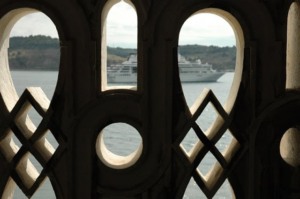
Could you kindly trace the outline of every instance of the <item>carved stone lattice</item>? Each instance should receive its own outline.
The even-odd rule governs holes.
[[[291,199],[300,198],[299,153],[294,153],[293,146],[299,142],[300,111],[299,72],[299,23],[300,10],[299,1],[293,0],[143,0],[124,0],[134,6],[137,16],[137,59],[138,69],[137,86],[132,89],[127,88],[105,89],[106,77],[104,63],[106,54],[101,50],[106,46],[103,13],[108,10],[107,5],[114,5],[119,0],[76,0],[72,1],[50,0],[21,0],[0,0],[0,192],[2,199],[13,198],[14,185],[17,184],[27,197],[32,197],[47,176],[58,199],[107,198],[118,199],[182,199],[189,183],[196,183],[196,188],[208,198],[212,198],[218,194],[218,190],[227,180],[232,188],[234,197],[238,199],[263,199],[276,198]],[[190,110],[187,106],[180,85],[178,70],[178,43],[181,27],[190,16],[202,12],[211,13],[222,17],[233,27],[236,38],[236,60],[235,73],[228,99],[223,108],[211,90],[205,90]],[[22,17],[38,10],[46,14],[56,26],[61,46],[61,55],[57,82],[51,104],[41,90],[36,88],[29,88],[18,98],[11,79],[8,55],[10,33],[15,23]],[[126,123],[135,127],[141,136],[142,144],[141,154],[129,166],[116,168],[105,165],[97,155],[97,137],[102,129],[111,124],[121,122]],[[201,119],[204,110],[209,106],[214,108],[217,117],[206,131],[197,121]],[[41,116],[39,124],[35,125],[28,116],[31,110]],[[231,141],[225,149],[217,145],[225,135],[229,135]],[[215,161],[208,165],[208,171],[201,170],[208,155]],[[186,146],[185,141],[188,136],[194,136],[192,146]],[[52,146],[47,141],[50,134],[59,147]],[[293,133],[285,135],[288,129],[293,129]],[[286,159],[297,160],[289,164]]]
[[[238,152],[240,145],[237,139],[233,135],[224,151],[220,151],[216,145],[220,139],[226,132],[230,128],[231,122],[230,118],[211,90],[205,89],[191,109],[191,114],[186,123],[182,128],[184,133],[179,136],[175,143],[176,147],[176,153],[180,158],[191,170],[191,175],[199,187],[209,199],[218,191],[218,190],[228,176],[228,169],[231,163],[232,157]],[[208,129],[204,133],[196,121],[210,102],[217,112],[217,117]],[[192,132],[196,134],[198,140],[191,149],[187,150],[183,143],[183,141],[189,132]],[[211,155],[210,159],[215,159],[216,161],[209,166],[209,171],[204,174],[200,171],[203,166],[202,163],[205,157]]]
[[[43,182],[51,171],[50,168],[55,164],[54,157],[58,157],[61,152],[62,152],[63,140],[49,119],[50,114],[49,107],[49,101],[46,96],[40,88],[29,88],[24,91],[22,95],[6,120],[6,123],[2,122],[1,124],[2,130],[0,133],[1,136],[0,147],[1,154],[5,157],[8,165],[8,178],[12,178],[26,196],[31,197]],[[36,127],[31,120],[29,114],[30,109],[34,109],[42,118],[40,124]],[[47,138],[49,133],[52,134],[53,141],[52,139],[50,144]],[[57,143],[58,146],[52,146]]]

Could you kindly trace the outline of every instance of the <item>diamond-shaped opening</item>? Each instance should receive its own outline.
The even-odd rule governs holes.
[[[192,177],[189,182],[184,194],[183,199],[196,199],[200,198],[202,199],[207,198],[204,193],[203,193],[201,189],[195,181],[193,177]]]
[[[218,162],[214,155],[210,152],[207,152],[207,153],[202,160],[198,166],[197,169],[204,178],[211,172],[217,162]]]
[[[46,161],[48,161],[52,156],[55,152],[59,145],[57,141],[50,130],[47,130],[43,136],[38,140],[34,143],[34,147],[37,149],[44,159]]]
[[[15,119],[15,123],[26,138],[29,139],[36,130],[37,128],[37,126],[41,121],[42,120],[38,113],[32,106],[29,102],[25,102],[19,111]]]
[[[217,192],[214,196],[213,199],[228,199],[237,198],[234,195],[233,191],[230,184],[228,180],[225,180],[224,182]]]
[[[191,128],[186,135],[180,144],[181,148],[185,151],[187,155],[188,154],[190,153],[192,149],[197,143],[198,142],[200,141],[198,137],[193,128]]]
[[[230,162],[232,158],[238,150],[240,147],[240,145],[236,138],[232,135],[231,131],[228,129],[219,140],[215,145],[216,147],[223,156],[224,158],[227,162],[228,163]]]
[[[26,199],[28,198],[17,185],[14,180],[10,177],[8,180],[3,193],[2,198],[3,199],[11,198],[20,199]]]
[[[215,145],[218,150],[224,155],[229,146],[232,142],[233,139],[235,139],[231,133],[230,130],[227,130],[222,136],[219,140],[216,145]]]
[[[21,199],[27,199],[28,198],[18,186],[16,184],[16,187],[14,191],[14,195],[13,193],[14,197],[12,198]]]
[[[48,130],[45,135],[45,139],[47,139],[50,144],[51,142],[52,147],[56,150],[58,148],[59,144],[58,142],[53,135],[53,133],[49,130]]]
[[[205,108],[197,119],[196,122],[204,133],[208,136],[210,134],[213,127],[213,125],[219,115],[214,106],[210,103],[208,103]],[[222,117],[218,117],[222,120],[224,120],[220,118]]]
[[[51,183],[48,177],[46,177],[43,182],[42,182],[37,190],[31,198],[34,199],[38,199],[45,198],[46,195],[46,198],[52,199],[56,198],[56,196]]]
[[[35,168],[38,172],[40,174],[42,172],[43,168],[36,158],[34,158],[34,156],[30,154],[28,157],[30,162],[32,163]]]
[[[13,132],[11,139],[12,137],[12,142],[19,148],[21,148],[22,145],[18,138],[16,137],[14,133]]]
[[[40,185],[36,191],[33,196],[29,197],[35,199],[48,198],[52,199],[56,198],[56,196],[51,183],[48,177],[46,177]],[[12,178],[9,178],[9,179],[6,185],[4,192],[2,196],[3,199],[5,198],[26,199],[28,198],[18,186]]]
[[[19,162],[16,167],[16,170],[22,182],[28,190],[29,189],[30,189],[40,174],[42,170],[42,167],[38,161],[33,157],[31,153],[26,153]]]
[[[11,130],[12,129],[9,129],[7,135],[4,139],[0,141],[0,149],[2,153],[6,158],[9,161],[11,161],[17,152],[18,152],[22,145],[18,139]]]
[[[43,118],[33,107],[29,110],[28,115],[29,117],[35,126],[38,127],[38,126],[41,122]]]
[[[189,158],[190,162],[192,162],[194,161],[196,157],[199,152],[203,147],[204,145],[200,140],[196,134],[194,130],[194,129],[191,128],[185,137],[180,144],[180,147],[183,151],[185,155]]]

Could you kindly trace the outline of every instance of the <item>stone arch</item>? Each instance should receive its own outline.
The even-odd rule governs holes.
[[[112,8],[116,5],[120,3],[125,3],[134,9],[135,14],[137,15],[136,9],[134,4],[129,0],[110,0],[105,3],[105,4],[101,12],[101,54],[100,52],[101,57],[100,72],[101,76],[100,80],[101,89],[99,90],[104,91],[114,89],[126,89],[137,90],[139,86],[139,74],[140,69],[138,59],[138,53],[137,56],[136,60],[137,68],[136,70],[137,74],[136,81],[137,83],[132,86],[129,85],[129,86],[125,84],[124,86],[108,86],[108,83],[109,79],[107,79],[107,73],[108,75],[107,68],[107,62],[108,58],[107,49],[107,38],[108,36],[106,31],[107,21],[107,17]],[[139,42],[138,35],[138,26],[137,29],[137,39],[136,37],[137,50],[138,52],[138,40]],[[137,27],[138,25],[138,16],[136,16],[137,22]]]
[[[182,132],[182,126],[190,122],[185,117],[185,108],[176,104],[181,95],[174,87],[174,71],[176,60],[176,37],[183,22],[192,13],[205,8],[222,9],[234,16],[241,24],[244,33],[245,41],[243,74],[237,100],[231,114],[227,115],[229,119],[224,128],[228,127],[236,132],[242,148],[237,155],[233,157],[233,164],[227,165],[223,178],[228,178],[233,187],[237,198],[277,198],[268,195],[278,188],[272,185],[263,190],[259,184],[280,179],[285,174],[290,175],[293,169],[280,159],[278,145],[281,136],[286,129],[298,123],[299,101],[299,92],[287,93],[285,86],[285,63],[281,63],[285,53],[282,46],[283,22],[286,18],[281,5],[288,4],[293,0],[271,1],[257,1],[253,0],[237,1],[228,0],[192,1],[173,0],[165,1],[145,0],[132,2],[137,5],[137,13],[143,16],[139,41],[144,48],[140,48],[145,75],[143,79],[144,87],[143,93],[120,90],[99,94],[99,81],[94,79],[100,78],[98,69],[100,56],[101,34],[94,34],[102,27],[95,4],[103,6],[108,0],[90,1],[61,1],[57,0],[47,1],[41,0],[36,3],[38,7],[47,9],[56,8],[60,10],[53,19],[60,22],[64,38],[65,60],[62,70],[64,78],[59,84],[60,89],[53,100],[51,124],[62,130],[58,135],[62,135],[66,142],[63,146],[67,148],[61,156],[55,158],[54,163],[48,168],[58,180],[62,193],[54,186],[58,198],[93,198],[97,197],[130,198],[181,198],[186,188],[184,181],[194,175],[194,167],[178,148],[178,131]],[[100,128],[115,121],[131,123],[132,115],[141,126],[145,142],[143,158],[131,167],[121,171],[121,175],[127,175],[121,183],[110,177],[116,175],[119,171],[113,172],[109,175],[103,170],[92,176],[102,163],[96,161],[95,145],[96,135]],[[3,181],[7,181],[7,171],[13,168],[1,153],[0,172],[5,175],[0,181],[1,190],[5,185]],[[128,179],[142,177],[131,174],[139,169],[147,176],[138,183],[139,187],[134,189],[127,183]],[[1,2],[1,13],[5,6],[16,7],[34,3],[30,0],[18,1],[5,0]],[[10,116],[8,111],[1,102],[0,106],[1,130]],[[282,181],[294,188],[299,189],[299,177],[296,173],[295,185],[285,177]],[[222,181],[207,193],[207,197],[211,199]],[[275,156],[269,153],[268,148],[262,148],[266,139],[266,146],[274,146]],[[299,198],[299,192],[294,195],[286,195],[281,198]],[[84,155],[88,156],[88,162],[80,162]],[[271,168],[270,163],[279,162],[278,166]],[[206,152],[197,157],[199,163]],[[270,143],[269,136],[273,136],[275,143]],[[97,186],[98,179],[103,180],[101,186]],[[262,168],[270,168],[270,173],[266,172]],[[245,19],[243,24],[238,14]],[[215,144],[206,142],[208,147]],[[267,158],[260,158],[263,153]],[[289,118],[295,122],[288,123]],[[266,160],[270,154],[271,161]],[[107,113],[112,114],[108,118]],[[144,163],[144,168],[140,167]]]
[[[41,12],[50,18],[51,22],[54,24],[59,35],[64,35],[62,31],[57,29],[57,19],[55,24],[51,18],[53,18],[52,14],[47,9],[46,13],[35,8],[35,6],[30,7],[16,7],[13,9],[9,9],[4,13],[0,19],[0,33],[1,37],[0,42],[0,61],[1,65],[0,70],[0,88],[1,96],[0,105],[5,114],[11,114],[12,118],[11,119],[19,129],[22,129],[22,136],[29,140],[37,128],[27,116],[27,112],[30,106],[36,106],[40,114],[45,116],[50,104],[50,102],[41,89],[37,88],[29,88],[24,91],[23,95],[19,98],[14,87],[10,73],[8,54],[9,40],[10,33],[13,27],[18,20],[27,15],[32,13]],[[7,130],[3,129],[5,131],[1,138],[1,150],[9,161],[16,161],[14,156],[19,156],[18,165],[11,165],[22,179],[22,189],[26,195],[33,195],[35,190],[32,186],[36,186],[35,184],[40,174],[32,164],[28,157],[31,156],[31,151],[17,153],[24,147],[19,148],[15,143],[12,136],[13,132],[11,130],[11,124],[5,124],[10,128]],[[41,159],[44,159],[45,162],[49,161],[54,154],[55,150],[45,137],[40,137],[34,144],[38,151]],[[15,184],[10,177],[8,177],[6,186],[3,191],[3,197],[12,197],[15,185]],[[61,194],[58,183],[51,170],[48,175],[51,182],[52,188],[56,191],[55,193],[57,197]],[[47,13],[50,13],[51,19]],[[45,126],[41,128],[50,128]],[[26,101],[30,101],[27,105]],[[27,145],[24,142],[23,145]],[[30,98],[34,99],[31,101]]]
[[[234,30],[236,41],[236,49],[237,47],[236,56],[235,75],[233,81],[232,86],[230,90],[230,97],[227,101],[225,105],[225,110],[229,112],[230,112],[234,105],[238,92],[242,76],[243,69],[244,65],[243,60],[244,62],[244,53],[245,43],[244,32],[237,18],[236,18],[230,13],[225,10],[224,10],[217,8],[205,8],[203,9],[197,10],[193,12],[189,15],[185,15],[184,20],[181,19],[181,23],[179,23],[180,27],[180,28],[177,28],[178,32],[177,40],[178,42],[179,34],[180,30],[183,24],[189,17],[195,14],[203,13],[207,13],[216,15],[222,18],[229,23],[233,30]]]
[[[57,28],[57,27],[61,27],[53,22],[58,20],[52,20],[47,13],[45,13],[34,8],[17,8],[7,12],[0,20],[1,32],[2,38],[1,36],[0,42],[1,52],[0,50],[2,63],[1,66],[2,69],[1,74],[1,79],[4,83],[2,85],[1,92],[4,93],[2,97],[6,105],[8,110],[11,111],[13,106],[17,102],[18,98],[14,89],[13,86],[9,70],[9,64],[8,60],[7,49],[9,46],[9,35],[11,30],[16,22],[24,16],[25,16],[32,13],[41,12],[47,15],[54,24],[56,28],[59,35],[59,38],[64,37],[63,31],[62,30]],[[3,85],[7,85],[4,88]],[[6,97],[10,97],[7,100]]]
[[[193,169],[193,168],[198,166],[208,152],[215,150],[210,146],[218,140],[217,135],[225,134],[224,133],[227,129],[231,130],[231,112],[234,108],[240,88],[240,85],[244,68],[244,55],[245,41],[243,29],[238,19],[234,15],[227,11],[219,8],[207,7],[200,9],[195,9],[200,7],[195,6],[187,12],[188,11],[182,11],[183,15],[180,16],[177,22],[175,37],[178,41],[180,29],[185,21],[194,14],[201,13],[208,13],[216,15],[222,18],[229,23],[234,31],[236,39],[237,50],[235,72],[235,76],[231,86],[230,96],[227,102],[224,106],[224,109],[219,105],[213,104],[217,110],[224,110],[224,114],[220,112],[218,113],[218,117],[210,128],[210,132],[207,137],[210,142],[197,142],[193,148],[188,154],[189,162],[191,166],[190,174],[186,174],[184,180],[187,181],[194,178],[198,185],[209,199],[215,194],[226,178],[226,173],[224,168],[218,160],[212,169],[210,170],[209,175],[199,177]],[[229,145],[228,149],[225,153],[224,157],[229,165],[231,160],[227,157],[233,157],[240,148],[239,140],[233,139]],[[193,129],[199,137],[199,130],[196,130],[195,126],[190,127],[187,125],[182,129],[182,134],[185,134],[188,128]],[[208,101],[215,101],[208,97],[214,94],[209,90],[206,96]],[[186,116],[190,123],[194,123],[194,116]],[[199,106],[205,107],[207,105],[204,99]],[[203,150],[204,146],[209,146],[210,149],[207,151]],[[203,157],[196,157],[199,153],[204,154]],[[183,193],[178,192],[178,198]],[[177,56],[177,53],[173,53],[173,56]],[[215,157],[217,156],[215,152],[213,152]],[[184,190],[180,186],[179,190]],[[224,116],[229,113],[228,117]],[[195,111],[196,113],[200,108]],[[173,60],[177,60],[174,57]],[[178,79],[174,80],[178,82]],[[184,186],[183,182],[182,186]]]

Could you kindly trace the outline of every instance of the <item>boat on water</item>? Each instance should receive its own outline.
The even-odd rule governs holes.
[[[181,82],[215,82],[226,72],[220,72],[213,69],[211,64],[207,63],[203,64],[200,59],[195,62],[191,62],[186,60],[182,55],[178,54],[178,62]],[[137,82],[137,54],[131,54],[126,61],[120,64],[112,65],[107,68],[107,78],[109,83],[132,83]]]
[[[226,72],[223,72],[217,71],[212,68],[212,65],[207,63],[203,64],[200,59],[194,62],[187,61],[182,55],[178,54],[178,63],[180,76],[181,82],[215,82]]]

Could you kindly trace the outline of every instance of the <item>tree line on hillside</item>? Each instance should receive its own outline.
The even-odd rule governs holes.
[[[13,37],[10,39],[9,56],[10,66],[12,70],[57,70],[59,66],[60,56],[60,48],[59,39],[47,36],[37,35],[38,36],[20,37]],[[235,68],[236,50],[235,46],[229,47],[206,46],[198,45],[183,45],[178,47],[178,52],[188,60],[192,62],[200,59],[204,63],[212,64],[214,69],[221,70],[231,70]],[[117,48],[109,47],[107,48],[108,54],[108,65],[121,63],[127,59],[130,54],[137,53],[137,49],[115,47]]]
[[[49,36],[38,35],[34,36],[30,35],[32,36],[24,37],[19,36],[15,37],[12,37],[10,40],[10,49],[14,50],[15,49],[37,49],[42,50],[51,48],[55,48],[58,49],[59,47],[59,39],[57,38],[53,38]]]

